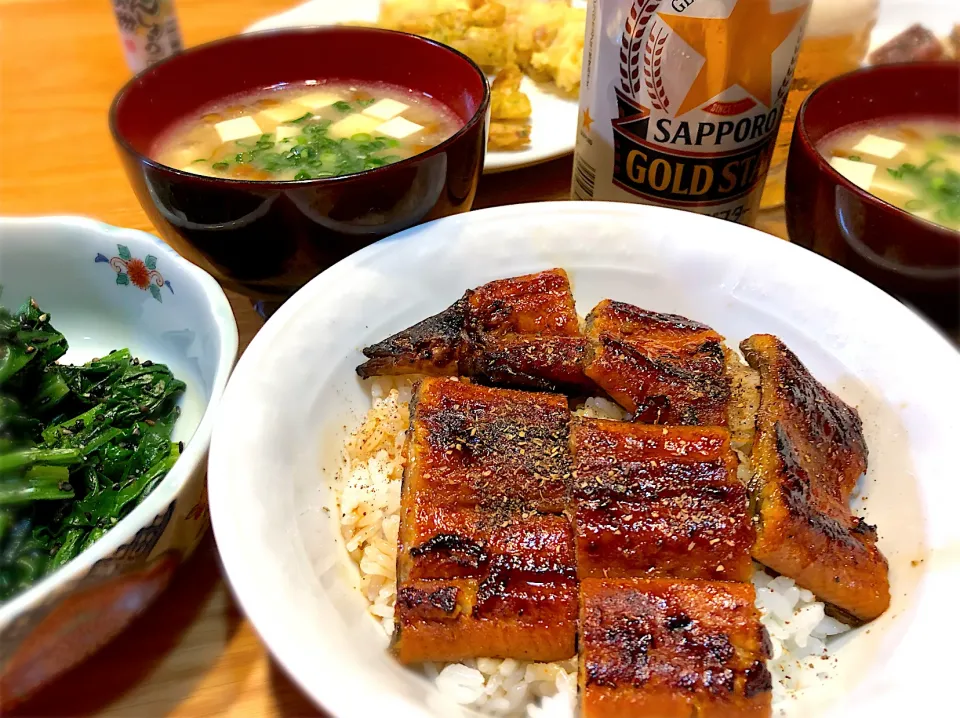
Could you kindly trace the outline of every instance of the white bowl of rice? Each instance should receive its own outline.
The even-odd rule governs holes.
[[[224,395],[212,442],[208,480],[213,524],[229,580],[246,612],[275,656],[308,695],[338,718],[367,718],[381,713],[416,718],[478,715],[571,718],[577,715],[576,659],[548,664],[486,658],[405,668],[390,655],[404,437],[409,421],[410,377],[360,381],[353,370],[363,359],[359,349],[444,308],[468,289],[494,279],[561,266],[569,272],[580,308],[610,296],[649,309],[682,314],[715,327],[732,346],[757,331],[777,334],[796,352],[815,376],[861,413],[871,461],[853,503],[854,511],[879,526],[879,546],[889,560],[892,604],[883,617],[854,630],[824,614],[824,604],[789,579],[756,569],[757,604],[773,643],[774,715],[855,717],[939,714],[952,665],[946,652],[959,629],[948,619],[960,578],[960,523],[953,518],[960,496],[952,450],[958,433],[954,410],[960,401],[960,353],[924,321],[869,283],[814,254],[744,227],[672,210],[607,203],[548,203],[479,211],[423,225],[358,252],[316,278],[280,309],[245,352]],[[618,406],[595,397],[579,410],[594,416],[620,418]]]

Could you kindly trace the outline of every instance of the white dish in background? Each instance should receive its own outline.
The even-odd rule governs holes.
[[[184,441],[186,448],[174,467],[147,498],[85,552],[0,607],[0,676],[5,692],[1,702],[7,709],[108,641],[148,605],[168,583],[176,567],[192,552],[208,526],[204,480],[207,449],[213,422],[213,407],[218,403],[237,355],[238,339],[234,316],[225,295],[212,276],[183,259],[157,237],[137,230],[118,228],[80,217],[41,217],[33,218],[0,218],[0,301],[13,311],[31,296],[51,315],[51,323],[66,336],[70,349],[63,361],[77,363],[126,347],[140,359],[167,364],[187,384],[173,438]]]
[[[549,160],[573,152],[578,116],[578,102],[574,99],[562,97],[545,85],[537,83],[525,76],[520,89],[530,97],[532,108],[530,146],[522,151],[495,151],[487,153],[483,173],[492,173],[520,168]],[[378,16],[380,0],[312,0],[282,13],[262,19],[246,28],[244,33],[290,27],[339,24],[352,21],[375,22]]]
[[[940,714],[944,689],[952,684],[957,624],[951,620],[960,573],[958,561],[960,485],[955,479],[956,406],[960,404],[960,354],[923,320],[874,286],[814,253],[735,224],[668,209],[623,204],[563,202],[524,205],[471,212],[417,227],[359,251],[317,277],[285,304],[261,330],[240,361],[218,411],[208,472],[213,523],[226,572],[243,608],[274,655],[310,696],[338,718],[377,716],[452,718],[466,712],[447,702],[425,678],[401,667],[388,653],[383,632],[368,612],[342,544],[331,489],[343,440],[369,408],[369,393],[355,375],[361,348],[448,306],[467,289],[494,279],[560,266],[569,270],[581,314],[607,296],[659,311],[676,312],[712,325],[733,344],[758,331],[778,334],[824,383],[861,410],[871,459],[858,512],[879,525],[880,545],[891,563],[892,605],[882,618],[833,642],[830,680],[818,681],[787,708],[787,715],[841,718]]]

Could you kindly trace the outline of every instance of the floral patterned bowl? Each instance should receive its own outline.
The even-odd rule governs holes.
[[[208,274],[184,260],[159,239],[140,231],[112,227],[88,219],[68,217],[40,218],[0,218],[0,284],[4,305],[14,308],[31,295],[51,315],[54,325],[66,335],[71,348],[64,361],[81,362],[127,346],[137,356],[168,364],[188,385],[174,437],[185,442],[185,451],[169,475],[146,500],[87,551],[22,594],[0,606],[0,714],[110,640],[167,585],[174,569],[192,552],[209,524],[204,476],[214,406],[218,403],[237,355],[238,343],[235,319],[223,291]]]

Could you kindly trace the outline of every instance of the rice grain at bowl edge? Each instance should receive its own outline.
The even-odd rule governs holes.
[[[349,556],[359,570],[360,589],[369,604],[370,614],[377,620],[388,637],[393,633],[396,592],[396,564],[405,430],[409,429],[409,404],[414,377],[381,378],[370,381],[371,406],[363,422],[344,442],[334,493],[337,501],[341,533]],[[484,715],[536,718],[570,718],[576,714],[577,674],[576,659],[546,664],[507,659],[479,658],[452,664],[424,664],[422,672],[447,697]],[[783,715],[788,701],[797,698],[805,687],[829,677],[830,661],[820,659],[829,657],[829,637],[849,631],[849,627],[825,615],[825,605],[785,576],[773,577],[758,565],[753,578],[757,591],[757,602],[774,650],[768,665],[773,677],[773,713]],[[590,417],[624,419],[623,410],[608,400],[591,397],[577,412]]]

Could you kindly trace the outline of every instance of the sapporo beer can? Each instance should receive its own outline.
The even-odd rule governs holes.
[[[673,207],[753,225],[808,14],[810,0],[591,0],[588,10],[572,194],[574,199],[623,201]]]
[[[134,73],[139,72],[154,63],[182,50],[183,46],[173,0],[112,0],[113,7],[127,64]]]

